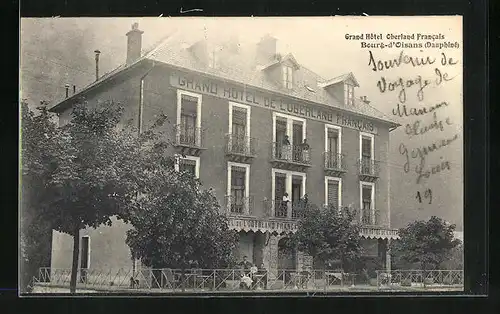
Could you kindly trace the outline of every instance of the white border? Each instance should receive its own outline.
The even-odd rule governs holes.
[[[363,212],[363,199],[362,190],[363,186],[370,186],[371,188],[371,209],[370,207],[372,217],[372,221],[369,222],[372,224],[374,224],[375,215],[374,217],[376,205],[375,202],[375,184],[374,182],[370,182],[360,181],[359,191],[360,193],[360,206],[361,218],[362,220]]]
[[[180,160],[188,160],[195,161],[195,177],[199,179],[200,163],[200,157],[193,156],[189,156],[183,157],[181,155]]]
[[[229,125],[228,134],[232,134],[232,119],[233,107],[239,107],[245,109],[247,113],[246,116],[246,132],[248,149],[250,146],[250,134],[251,129],[250,125],[251,121],[251,106],[229,101]]]
[[[329,205],[328,202],[328,181],[337,181],[338,183],[338,208],[339,212],[342,206],[342,179],[337,177],[335,177],[325,176],[325,203],[323,203],[327,206]]]
[[[177,89],[177,114],[176,119],[177,125],[181,125],[181,115],[182,95],[185,95],[197,98],[197,111],[196,122],[197,134],[197,138],[198,142],[200,140],[201,132],[201,113],[202,95],[200,94],[195,93],[179,89]],[[177,131],[176,136],[179,136],[179,133]]]
[[[292,190],[292,176],[294,175],[303,177],[302,178],[302,192],[301,199],[306,193],[306,177],[307,179],[306,173],[301,172],[287,171],[285,170],[272,168],[271,171],[271,178],[272,176],[271,185],[271,201],[275,201],[275,177],[276,173],[286,174],[286,185],[285,190],[291,198]],[[274,206],[272,206],[272,217],[274,217]]]
[[[302,122],[303,126],[302,131],[303,135],[303,139],[307,139],[307,134],[306,130],[307,124],[307,120],[303,118],[299,118],[295,116],[280,113],[276,112],[273,112],[272,118],[273,122],[273,143],[277,142],[276,141],[276,118],[278,117],[285,118],[287,121],[287,129],[286,134],[288,137],[290,141],[290,143],[293,143],[293,121],[297,121]]]
[[[362,158],[362,141],[363,137],[367,137],[371,139],[371,161],[373,161],[375,160],[374,151],[374,138],[375,140],[374,134],[362,132],[359,132],[359,159],[361,162]]]
[[[232,167],[234,166],[238,167],[245,168],[245,198],[249,198],[250,172],[250,166],[249,164],[245,164],[232,162],[227,162],[227,191],[226,195],[229,196],[231,195],[231,191]],[[249,208],[248,206],[245,206],[245,213],[248,214]]]

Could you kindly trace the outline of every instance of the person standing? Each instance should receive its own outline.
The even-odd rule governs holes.
[[[283,140],[281,149],[282,151],[282,158],[286,160],[290,160],[291,158],[291,152],[290,143],[288,135],[285,135]]]
[[[302,162],[304,163],[308,163],[309,161],[309,151],[310,147],[305,138],[301,146],[302,156]]]
[[[291,204],[290,199],[287,192],[285,192],[282,199],[281,210],[281,216],[289,217],[289,213],[291,210]]]

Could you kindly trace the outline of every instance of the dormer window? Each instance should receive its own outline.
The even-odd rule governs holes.
[[[344,97],[345,105],[348,105],[353,106],[354,104],[354,85],[348,84],[350,83],[345,83],[344,86]]]
[[[288,89],[292,89],[293,87],[293,68],[290,66],[285,65],[284,67],[283,65],[283,86]]]

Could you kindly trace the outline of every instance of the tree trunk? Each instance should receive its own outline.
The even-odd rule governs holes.
[[[74,240],[73,245],[73,250],[72,267],[71,272],[70,289],[70,293],[74,294],[76,293],[77,275],[78,269],[79,247],[79,233],[80,229],[76,228],[73,235]]]

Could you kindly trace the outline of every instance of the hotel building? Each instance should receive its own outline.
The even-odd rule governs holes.
[[[390,259],[386,244],[397,237],[396,231],[390,228],[389,135],[398,125],[370,105],[366,97],[356,97],[358,82],[351,72],[326,80],[300,64],[292,54],[281,55],[276,52],[277,39],[267,35],[257,44],[250,47],[241,46],[235,39],[220,43],[190,39],[178,32],[171,34],[149,52],[141,53],[142,32],[135,23],[127,34],[127,58],[125,63],[113,71],[97,78],[95,82],[52,106],[50,110],[58,114],[61,124],[69,120],[72,106],[83,96],[90,105],[110,101],[122,103],[126,107],[124,119],[134,121],[140,130],[147,128],[158,114],[165,113],[171,120],[168,129],[173,142],[172,153],[181,156],[179,171],[190,171],[201,180],[204,187],[213,189],[234,230],[239,233],[237,259],[245,255],[256,264],[264,263],[266,269],[301,269],[307,266],[318,267],[311,257],[301,252],[285,253],[280,240],[297,229],[297,204],[306,194],[310,203],[321,205],[350,206],[361,209],[358,217],[365,254],[378,257],[389,269]],[[132,260],[124,237],[130,226],[113,219],[113,225],[81,231],[80,267],[100,269],[130,267],[138,262]],[[71,268],[72,238],[54,231],[52,243],[51,268]],[[291,206],[281,206],[285,193],[289,196]],[[303,146],[306,139],[309,147]]]

